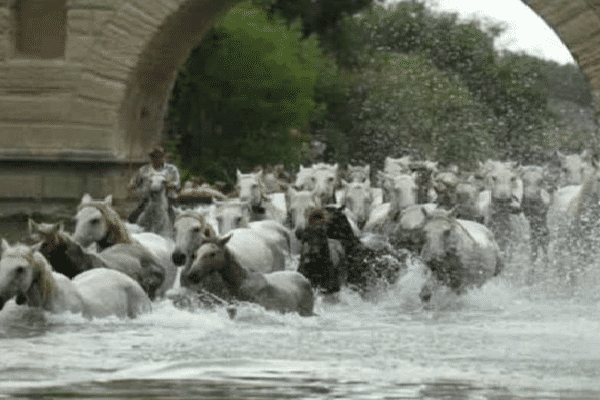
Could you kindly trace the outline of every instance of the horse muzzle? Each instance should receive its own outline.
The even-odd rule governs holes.
[[[187,258],[185,254],[183,252],[179,250],[175,250],[172,254],[171,258],[172,258],[173,263],[177,266],[181,266],[185,264]]]

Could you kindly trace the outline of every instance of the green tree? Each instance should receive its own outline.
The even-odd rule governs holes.
[[[316,38],[303,39],[298,25],[287,26],[285,22],[276,18],[268,19],[266,15],[248,1],[232,9],[217,26],[209,31],[200,46],[194,49],[176,81],[170,103],[169,124],[179,137],[178,151],[184,168],[203,175],[209,180],[233,178],[235,168],[248,169],[257,164],[285,162],[296,165],[302,158],[300,142],[308,138],[290,135],[291,130],[302,132],[308,125],[317,105],[314,98],[321,53]]]
[[[386,155],[397,156],[408,153],[416,154],[445,163],[456,163],[467,166],[492,154],[494,143],[483,109],[458,77],[439,70],[424,56],[386,53],[376,56],[370,67],[348,74],[355,90],[351,105],[354,119],[353,128],[348,134],[350,158],[353,162],[370,162],[380,167]]]

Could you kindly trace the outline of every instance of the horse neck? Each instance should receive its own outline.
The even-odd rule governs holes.
[[[231,292],[235,294],[239,294],[240,289],[243,283],[249,276],[250,272],[242,266],[238,262],[233,255],[225,245],[224,249],[225,253],[225,264],[223,268],[219,269],[219,272],[224,281],[226,282]]]
[[[26,294],[27,298],[27,305],[34,307],[40,307],[50,311],[55,311],[57,301],[60,296],[59,290],[51,270],[48,266],[41,264],[41,259],[38,263],[35,259],[31,259],[31,263],[34,269],[34,278]],[[45,259],[44,263],[48,263]]]
[[[100,250],[105,249],[116,244],[132,244],[133,240],[132,238],[123,225],[119,225],[118,226],[119,222],[113,222],[115,223],[110,223],[108,228],[107,233],[104,238],[98,241],[98,246]]]

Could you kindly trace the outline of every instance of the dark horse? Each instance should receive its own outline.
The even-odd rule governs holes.
[[[327,277],[325,283],[332,280],[331,275],[337,276],[337,281],[341,284],[345,284],[364,295],[376,288],[381,284],[392,284],[396,282],[402,272],[406,270],[406,263],[409,253],[408,251],[395,251],[389,246],[383,244],[376,249],[369,247],[362,243],[354,233],[346,215],[343,211],[343,207],[327,206],[313,211],[310,216],[307,229],[302,233],[303,247],[307,240],[306,235],[307,230],[324,231],[319,235],[315,235],[312,239],[316,243],[318,238],[322,238],[318,248],[323,249],[322,257],[326,256],[324,251],[326,247],[323,238],[339,240],[344,250],[345,258],[339,269],[331,268],[331,263],[326,260],[319,264],[329,269],[323,275]],[[298,271],[302,273],[310,267],[316,269],[319,265],[306,264],[302,257]],[[310,276],[306,276],[310,281],[314,284]]]
[[[94,268],[107,268],[106,263],[97,254],[86,251],[80,244],[76,242],[65,232],[61,228],[60,223],[52,224],[38,224],[30,218],[29,223],[29,230],[31,235],[40,236],[42,240],[37,246],[40,252],[48,261],[55,271],[61,273],[71,279],[81,273]]]

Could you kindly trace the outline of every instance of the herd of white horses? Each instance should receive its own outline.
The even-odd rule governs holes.
[[[287,181],[274,172],[237,173],[236,196],[213,196],[212,205],[177,207],[174,222],[170,217],[164,177],[157,172],[147,179],[147,205],[135,225],[125,222],[113,208],[111,195],[100,201],[84,194],[75,216],[75,232],[69,233],[59,224],[29,223],[30,236],[37,241],[33,245],[1,243],[0,272],[0,310],[9,301],[54,312],[71,311],[89,317],[132,317],[151,310],[152,301],[184,288],[190,293],[206,293],[227,305],[237,301],[256,303],[269,310],[314,315],[315,294],[320,290],[334,292],[344,285],[366,288],[364,276],[396,280],[406,255],[419,258],[430,272],[420,296],[425,302],[438,287],[449,288],[459,294],[502,273],[504,264],[511,255],[511,244],[522,242],[528,231],[531,263],[560,269],[566,254],[579,254],[583,263],[590,262],[595,246],[597,213],[600,206],[600,167],[590,151],[579,154],[557,155],[562,168],[559,180],[551,178],[545,166],[517,165],[513,162],[488,160],[473,171],[461,171],[456,168],[438,168],[437,163],[406,158],[386,158],[384,168],[372,175],[369,166],[349,166],[343,171],[335,165],[321,163],[299,169],[294,180]],[[373,237],[384,238],[389,257],[396,261],[395,273],[372,267]],[[565,282],[576,278],[574,272],[564,269]],[[188,195],[199,188],[184,185]],[[291,261],[299,254],[299,264]]]

